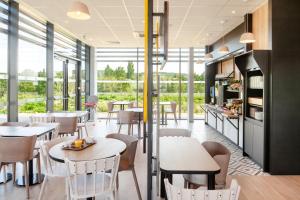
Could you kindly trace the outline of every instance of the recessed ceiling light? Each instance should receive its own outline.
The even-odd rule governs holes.
[[[232,14],[236,14],[236,11],[234,10],[231,11]]]
[[[226,23],[226,20],[222,20],[221,19],[220,24],[222,24]]]
[[[111,44],[120,44],[120,42],[118,41],[106,41],[106,43]]]

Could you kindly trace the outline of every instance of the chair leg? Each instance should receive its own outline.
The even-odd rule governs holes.
[[[118,191],[119,187],[119,176],[117,172],[116,181],[116,188]]]
[[[39,195],[38,200],[41,200],[44,192],[45,186],[48,178],[49,177],[45,176],[44,181],[43,181],[41,189]]]
[[[132,168],[132,172],[135,184],[138,196],[139,200],[143,200],[142,199],[139,187],[138,182],[136,175],[135,170],[136,169]]]
[[[86,136],[89,137],[88,131],[87,130],[87,126],[85,124],[84,129],[85,127]]]
[[[174,115],[175,123],[178,124],[176,114],[174,111]]]
[[[130,135],[131,129],[131,124],[128,124],[128,135]]]
[[[165,122],[167,125],[167,113],[165,113]]]
[[[12,164],[13,178],[12,176],[13,180],[13,184],[15,184],[16,180],[15,182],[16,178],[16,163],[14,163]]]
[[[38,174],[38,182],[41,183],[42,181],[41,165],[40,155],[40,153],[37,158],[37,162]]]
[[[65,179],[65,189],[67,197],[67,198],[65,199],[70,200],[70,192],[69,187],[67,181],[67,179]]]
[[[26,195],[28,200],[30,196],[29,193],[29,179],[28,172],[27,161],[22,164],[24,164],[25,172],[25,183],[26,187],[25,185],[26,189]]]
[[[184,180],[184,188],[186,188],[187,190],[188,186],[188,181]]]
[[[121,123],[119,126],[118,134],[119,133],[120,134],[121,129],[122,125]]]

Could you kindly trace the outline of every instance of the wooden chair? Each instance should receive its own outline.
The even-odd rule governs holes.
[[[68,199],[81,199],[92,198],[98,196],[105,197],[111,199],[115,199],[114,195],[116,187],[116,178],[118,170],[120,158],[120,155],[116,155],[116,156],[104,159],[95,160],[89,161],[71,161],[66,158],[65,162],[67,170],[67,176],[66,187],[67,191]]]
[[[74,134],[77,130],[77,120],[78,122],[77,116],[72,116],[74,117],[55,117],[55,122],[60,124],[59,127],[58,135],[61,136],[67,135],[69,134],[74,135]]]
[[[175,137],[191,137],[191,131],[187,129],[173,128],[162,128],[159,133],[160,135],[158,136],[162,137],[166,137],[170,136]]]
[[[61,181],[65,182],[65,179],[67,175],[66,172],[66,168],[65,164],[61,163],[55,161],[49,157],[49,152],[51,148],[57,144],[64,142],[74,141],[76,138],[76,136],[70,136],[68,137],[61,137],[55,138],[43,144],[41,148],[41,155],[45,169],[45,176],[39,195],[38,199],[40,200],[43,199],[44,192],[46,185],[48,181],[54,179],[58,180],[61,179]]]
[[[114,110],[114,104],[113,103],[115,102],[110,101],[112,102],[108,102],[107,104],[108,112],[107,110],[108,113],[106,123],[110,122],[110,121],[112,114],[117,113],[120,111],[118,110]]]
[[[175,122],[176,122],[176,124],[178,123],[177,120],[176,112],[177,104],[176,102],[171,102],[170,105],[170,109],[165,109],[165,119],[167,123],[167,121],[168,117],[167,119],[168,114],[173,114]]]
[[[122,125],[128,125],[128,135],[133,134],[133,126],[134,124],[138,124],[139,123],[136,119],[135,121],[135,113],[131,111],[128,111],[120,110],[118,116],[119,126],[118,133],[120,133]]]
[[[209,141],[203,143],[202,144],[207,151],[213,158],[217,163],[220,166],[221,170],[219,174],[216,174],[215,178],[216,188],[224,188],[226,184],[226,180],[228,169],[230,158],[231,153],[230,152],[225,146],[217,142]],[[207,176],[203,175],[195,174],[196,175],[191,175],[185,174],[187,175],[183,175],[183,176],[185,180],[185,187],[189,186],[190,185],[195,186],[193,187],[205,186],[207,182]]]
[[[125,143],[126,145],[126,151],[121,155],[119,168],[119,172],[124,171],[128,171],[128,170],[132,172],[139,200],[141,200],[142,199],[136,175],[134,164],[138,139],[132,136],[120,134],[109,134],[105,137],[110,138],[111,138],[119,140]],[[118,187],[118,182],[119,184],[118,178],[118,174],[117,177],[117,189]]]
[[[181,188],[174,186],[169,183],[168,179],[164,179],[165,186],[168,199],[169,200],[238,200],[240,191],[240,187],[235,179],[232,180],[231,185],[229,189],[217,190],[196,189],[187,189]]]
[[[0,162],[11,163],[13,164],[13,179],[15,183],[15,174],[16,164],[17,162],[21,162],[23,164],[25,173],[26,196],[29,200],[29,183],[28,168],[27,166],[29,161],[33,159],[39,153],[36,151],[34,151],[34,149],[37,137],[35,136],[32,136],[28,137],[0,137]],[[41,177],[41,170],[40,166],[38,170],[39,172],[39,180]]]

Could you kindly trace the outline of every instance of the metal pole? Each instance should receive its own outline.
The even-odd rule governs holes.
[[[47,21],[46,40],[46,68],[47,84],[46,82],[47,90],[47,111],[53,112],[54,102],[54,90],[53,85],[54,87],[54,69],[53,71],[54,65],[54,26],[52,23],[48,22]]]
[[[188,83],[188,120],[189,122],[193,122],[194,120],[194,48],[190,47],[192,48],[189,48],[189,66]]]
[[[148,42],[147,40],[148,46],[147,51],[148,57],[147,64],[148,68],[147,87],[147,100],[148,104],[147,111],[147,120],[148,118],[147,125],[147,132],[148,130],[147,137],[147,151],[147,184],[147,198],[148,200],[152,200],[152,156],[153,148],[153,134],[152,136],[153,128],[153,114],[152,103],[153,81],[153,64],[152,60],[153,52],[153,0],[144,0],[148,2],[147,5],[147,18],[148,30],[147,28]]]
[[[76,61],[76,66],[75,70],[76,74],[75,85],[75,96],[76,94],[75,101],[75,109],[77,110],[81,110],[81,68],[82,46],[82,42],[79,40],[77,40],[76,43],[76,56],[79,61]]]
[[[19,4],[15,1],[10,0],[9,2],[8,11],[8,94],[7,98],[8,102],[7,106],[8,114],[8,121],[10,121],[14,122],[18,121],[18,66],[18,41],[19,35],[18,31],[19,27],[18,25],[19,19]]]

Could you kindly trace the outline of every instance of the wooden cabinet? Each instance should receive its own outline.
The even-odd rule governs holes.
[[[264,126],[246,119],[245,122],[245,127],[244,131],[245,141],[244,152],[246,153],[255,161],[260,165],[263,166],[264,164]]]

